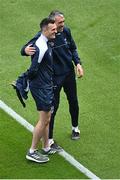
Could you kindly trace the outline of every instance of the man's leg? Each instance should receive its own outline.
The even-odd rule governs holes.
[[[33,134],[32,142],[31,147],[29,151],[26,156],[27,159],[40,163],[46,162],[50,159],[49,158],[42,155],[37,151],[37,147],[41,138],[44,136],[44,145],[47,149],[48,145],[48,131],[47,133],[50,117],[50,112],[40,111],[39,114],[39,119],[34,129]]]
[[[71,72],[66,78],[64,82],[63,89],[64,87],[64,91],[67,97],[69,105],[69,111],[71,116],[72,128],[72,139],[78,139],[79,137],[80,132],[78,128],[78,122],[79,112],[79,108],[77,94],[77,89],[76,84],[75,73],[73,72]]]
[[[42,147],[44,148],[48,148],[49,146],[48,140],[49,132],[49,127],[48,125],[45,129],[42,139],[43,144]]]
[[[50,110],[49,112],[41,111],[39,113],[39,119],[34,129],[33,133],[33,137],[31,147],[31,149],[36,149],[41,138],[44,136],[44,147],[48,147],[48,129],[50,118]]]
[[[56,89],[54,89],[54,103],[53,101],[54,110],[52,114],[51,113],[51,117],[49,125],[49,139],[53,139],[53,134],[54,122],[55,116],[59,106],[60,96],[60,92],[62,87],[56,87]]]
[[[54,123],[56,113],[59,106],[60,96],[60,92],[62,87],[63,79],[64,81],[64,76],[60,77],[62,76],[58,77],[60,76],[56,77],[54,77],[54,86],[56,86],[56,88],[54,88],[54,99],[53,103],[54,109],[53,114],[52,112],[49,126],[49,144],[52,149],[57,151],[57,152],[62,150],[62,148],[58,145],[57,144],[53,139],[53,135]]]

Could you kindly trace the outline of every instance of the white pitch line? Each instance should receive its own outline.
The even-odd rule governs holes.
[[[100,178],[98,177],[85,167],[76,160],[75,159],[75,158],[65,151],[64,150],[60,152],[59,151],[59,155],[61,155],[63,157],[71,164],[75,167],[81,172],[87,176],[88,178],[93,179],[100,180]],[[18,122],[28,130],[31,132],[33,132],[34,127],[23,118],[19,115],[13,110],[2,101],[0,99],[0,108],[3,110]]]

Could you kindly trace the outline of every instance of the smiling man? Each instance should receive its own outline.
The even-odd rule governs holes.
[[[46,154],[55,153],[55,151],[52,151],[50,147],[49,148],[48,137],[49,124],[51,116],[51,112],[53,105],[53,80],[52,82],[53,69],[52,50],[48,44],[48,41],[55,38],[56,30],[56,26],[55,21],[49,18],[46,18],[41,21],[40,26],[41,30],[41,34],[35,43],[34,46],[35,51],[34,56],[31,56],[31,65],[27,72],[27,77],[29,81],[29,87],[34,100],[35,100],[36,105],[37,109],[39,115],[38,120],[33,132],[32,144],[26,156],[27,159],[38,163],[43,163],[49,161],[49,160],[48,156],[45,156],[40,153],[37,149],[39,143],[41,138],[42,138],[43,142],[43,149]]]
[[[56,23],[57,29],[56,38],[54,39],[52,49],[53,47],[53,67],[54,71],[53,78],[53,82],[55,87],[54,92],[54,111],[51,117],[49,131],[49,142],[52,148],[55,148],[56,150],[60,150],[60,147],[54,142],[53,137],[54,121],[57,110],[59,106],[60,98],[60,94],[62,87],[66,95],[69,106],[69,110],[71,118],[72,130],[71,137],[74,141],[80,138],[80,131],[78,125],[79,111],[79,107],[77,95],[76,80],[75,76],[74,65],[76,66],[79,77],[82,77],[84,74],[81,61],[78,54],[76,45],[72,37],[70,29],[64,25],[65,19],[64,14],[61,12],[57,10],[50,12],[49,18],[55,20],[55,25]],[[23,55],[33,55],[35,52],[35,48],[30,46],[39,38],[41,32],[37,32],[39,33],[32,39],[22,48],[21,53]],[[64,121],[60,123],[64,124]],[[61,121],[63,121],[62,118],[61,116]]]

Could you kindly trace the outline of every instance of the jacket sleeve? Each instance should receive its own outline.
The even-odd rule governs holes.
[[[37,39],[38,39],[41,34],[41,32],[38,32],[35,36],[22,47],[21,51],[20,51],[22,56],[30,56],[25,53],[25,48],[30,44],[34,45]]]
[[[31,65],[29,69],[28,70],[28,79],[32,80],[36,77],[39,70],[39,67],[41,62],[38,62],[39,54],[40,52],[38,48],[36,46],[36,50],[35,54],[30,58],[32,58],[31,63]]]
[[[71,33],[70,29],[67,29],[67,30],[69,33],[69,47],[72,54],[72,58],[74,62],[75,65],[79,64],[83,64],[82,63],[79,56],[77,51],[77,47],[73,38],[71,34]]]

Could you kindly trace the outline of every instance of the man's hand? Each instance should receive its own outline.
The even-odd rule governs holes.
[[[77,73],[76,71],[78,78],[79,78],[83,77],[84,73],[82,66],[79,64],[77,64],[76,69]]]
[[[30,56],[34,54],[36,50],[35,51],[35,47],[34,46],[33,48],[31,43],[30,45],[26,46],[25,51],[26,55],[29,55]]]

